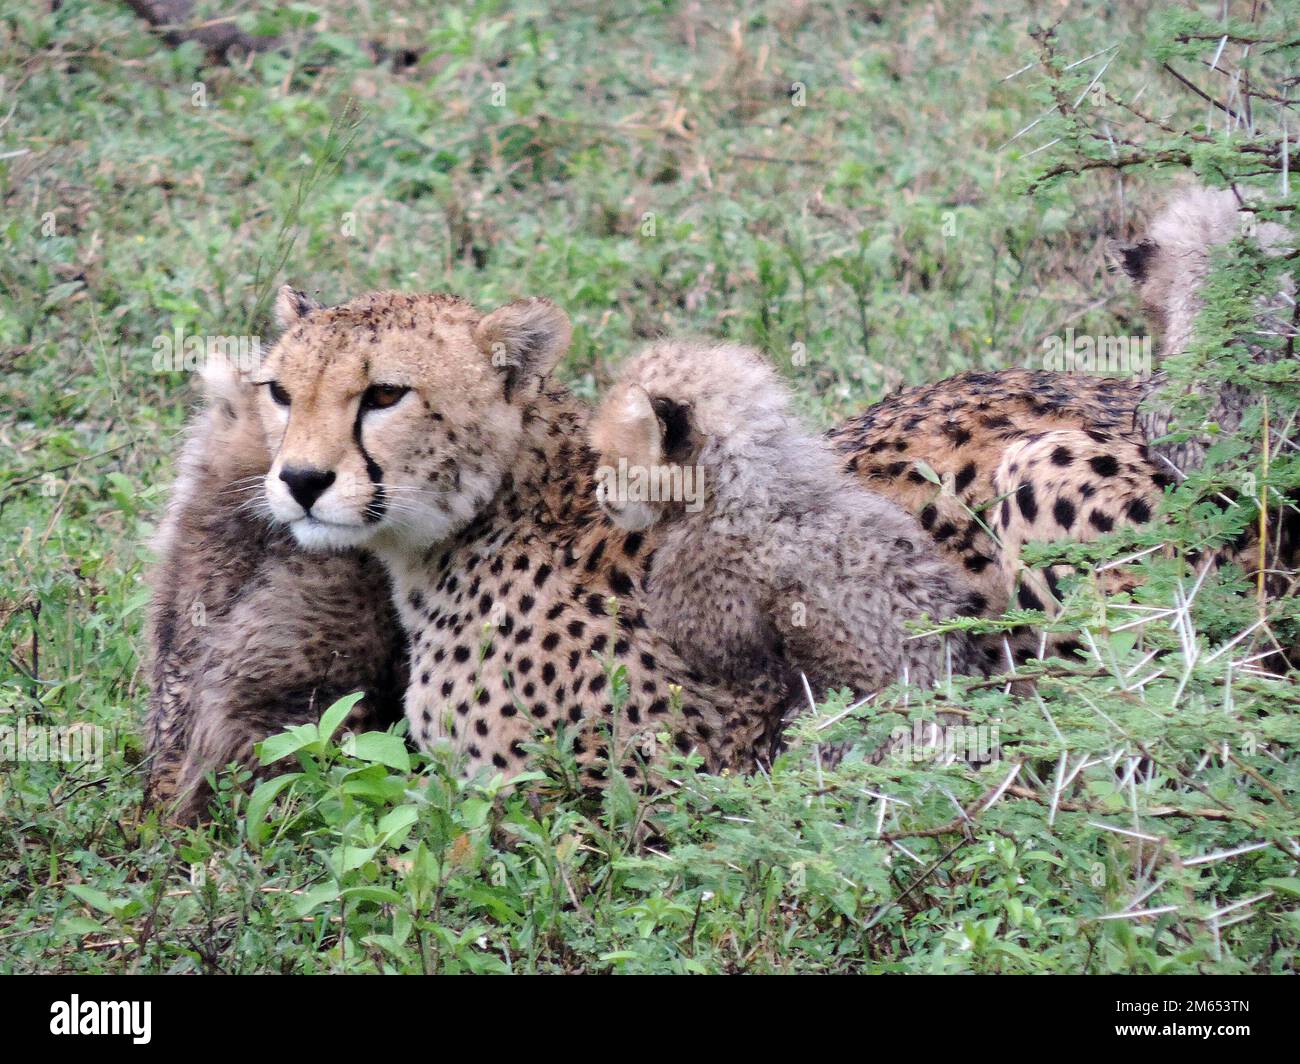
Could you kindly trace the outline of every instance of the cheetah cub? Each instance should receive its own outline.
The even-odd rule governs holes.
[[[917,637],[904,624],[926,615],[937,621],[968,611],[972,592],[908,513],[852,480],[823,440],[805,429],[792,411],[788,392],[761,354],[741,346],[664,341],[633,358],[596,413],[590,428],[590,444],[599,456],[596,499],[614,524],[635,532],[662,521],[662,534],[646,579],[651,620],[693,670],[730,682],[770,674],[797,685],[802,671],[816,695],[842,685],[865,695],[903,677],[925,686],[968,665],[969,645],[963,635]]]

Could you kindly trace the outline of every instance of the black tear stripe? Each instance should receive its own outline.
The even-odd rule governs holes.
[[[359,411],[354,422],[354,440],[364,460],[369,479],[375,486],[375,491],[364,509],[364,516],[367,523],[376,523],[383,517],[387,507],[387,500],[383,484],[383,470],[367,452],[363,442],[361,429],[364,413]]]

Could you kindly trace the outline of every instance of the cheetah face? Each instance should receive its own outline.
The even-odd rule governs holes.
[[[274,459],[263,483],[268,510],[307,549],[327,550],[369,546],[383,553],[421,551],[464,528],[493,498],[518,449],[524,410],[569,342],[569,323],[562,311],[542,299],[522,300],[483,317],[468,303],[448,296],[377,293],[334,308],[320,308],[288,287],[280,292],[276,311],[285,332],[255,376],[261,418]]]

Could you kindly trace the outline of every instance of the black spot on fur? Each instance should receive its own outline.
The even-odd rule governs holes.
[[[1104,514],[1099,511],[1093,511],[1089,516],[1088,520],[1095,528],[1104,533],[1110,532],[1114,526],[1113,519],[1109,516]]]
[[[1145,280],[1149,267],[1150,259],[1158,247],[1156,242],[1145,239],[1137,243],[1117,248],[1121,265],[1124,271],[1135,284],[1140,284]]]
[[[1111,477],[1116,475],[1119,470],[1119,465],[1117,461],[1113,456],[1107,455],[1101,455],[1089,459],[1089,464],[1094,471],[1099,475],[1105,477]]]
[[[1069,500],[1062,498],[1056,501],[1053,508],[1053,515],[1058,524],[1063,528],[1067,530],[1071,528],[1076,518],[1076,508]]]
[[[633,584],[631,579],[623,572],[616,568],[611,570],[609,577],[611,587],[616,594],[624,596],[630,595],[633,590]]]
[[[962,425],[955,422],[948,422],[943,425],[942,430],[943,434],[949,438],[956,447],[964,446],[971,438],[971,432]]]
[[[1031,483],[1023,483],[1016,492],[1017,504],[1024,518],[1032,524],[1036,519],[1038,511],[1034,489]]]

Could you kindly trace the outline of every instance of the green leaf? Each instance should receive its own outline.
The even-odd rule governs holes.
[[[58,926],[58,934],[65,936],[76,936],[90,934],[105,933],[107,929],[97,921],[85,917],[75,916],[64,918]]]
[[[402,902],[402,896],[393,889],[380,886],[373,886],[367,885],[344,889],[341,893],[341,897],[348,899],[370,901],[379,904],[390,904],[397,905]]]
[[[1137,632],[1133,630],[1122,632],[1112,633],[1109,638],[1111,649],[1117,658],[1122,658],[1130,652],[1136,644],[1138,636]]]
[[[380,835],[380,846],[387,845],[400,835],[404,837],[418,818],[419,812],[414,805],[405,805],[392,810],[379,821],[377,828]]]
[[[269,736],[255,747],[262,765],[268,765],[308,747],[318,740],[318,730],[315,724],[308,723],[291,727],[284,732]]]
[[[265,836],[265,818],[271,804],[285,788],[303,777],[303,773],[290,773],[263,782],[255,788],[249,800],[245,819],[246,825],[245,833],[251,847],[256,850]]]
[[[410,772],[410,759],[404,740],[399,736],[388,733],[372,732],[354,737],[343,745],[344,752],[361,760],[382,764],[402,772]]]
[[[341,850],[339,861],[339,872],[346,872],[353,871],[373,859],[378,850],[378,846],[370,847],[361,847],[343,846]]]
[[[483,826],[491,809],[491,803],[482,799],[470,798],[465,800],[461,808],[461,817],[466,828],[472,830]]]
[[[356,692],[340,698],[325,710],[320,719],[318,730],[320,739],[324,741],[330,740],[353,708],[364,696],[364,692]]]
[[[923,478],[932,483],[937,485],[941,485],[941,479],[935,470],[927,463],[924,460],[918,459],[913,463],[916,470]]]
[[[69,892],[93,908],[110,915],[116,915],[122,903],[112,899],[102,891],[80,884],[69,885]]]
[[[328,904],[338,899],[341,891],[336,883],[332,882],[318,885],[310,889],[300,897],[294,907],[295,914],[301,917],[308,915],[321,906]]]

